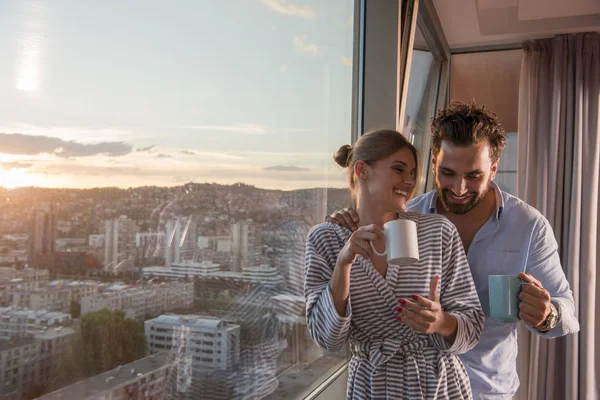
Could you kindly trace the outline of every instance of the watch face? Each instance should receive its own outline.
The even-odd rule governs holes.
[[[550,318],[549,325],[551,329],[555,327],[558,320],[557,315],[554,311],[550,314]]]

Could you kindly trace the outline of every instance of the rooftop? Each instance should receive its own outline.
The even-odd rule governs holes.
[[[142,375],[145,375],[157,370],[167,364],[169,352],[157,353],[90,378],[40,397],[40,400],[78,399],[82,400],[94,398],[109,390],[112,390]]]

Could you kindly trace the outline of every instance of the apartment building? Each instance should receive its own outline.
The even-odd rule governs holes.
[[[116,400],[139,399],[164,399],[169,387],[167,383],[170,376],[173,372],[173,362],[169,360],[169,352],[161,352],[135,361],[53,392],[40,397],[39,400],[63,400],[67,399],[88,400],[105,399]]]
[[[41,310],[16,310],[12,308],[0,308],[0,340],[8,340],[21,337],[25,337],[32,334],[38,334],[50,327],[68,324],[71,320],[71,315],[67,313],[56,312],[52,312]]]
[[[50,383],[58,371],[60,358],[73,339],[75,331],[70,328],[59,327],[48,329],[40,334],[9,340],[0,341],[0,391],[0,399],[7,400],[19,400],[30,397],[34,389],[44,387]]]
[[[231,369],[239,362],[240,354],[240,326],[214,317],[194,315],[162,315],[154,319],[145,322],[145,334],[149,352],[153,353],[176,348],[179,360],[190,360],[193,369],[203,368],[225,370]]]
[[[131,318],[142,322],[147,316],[153,316],[171,310],[182,308],[189,308],[193,304],[194,294],[194,287],[193,283],[183,282],[167,282],[165,283],[156,284],[140,287],[126,287],[121,290],[115,291],[107,291],[103,293],[90,296],[83,297],[81,303],[81,315],[105,309],[123,311],[127,318]]]
[[[64,312],[70,312],[72,301],[79,302],[82,297],[95,294],[99,291],[97,284],[91,283],[81,283],[75,282],[74,284],[54,285],[51,282],[48,286],[41,289],[17,291],[13,293],[13,306],[19,308],[37,310],[44,310]]]

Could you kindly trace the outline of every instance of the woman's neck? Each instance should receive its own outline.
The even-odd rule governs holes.
[[[359,226],[364,226],[373,224],[377,225],[381,227],[386,223],[397,218],[397,211],[384,211],[379,207],[372,204],[368,204],[368,202],[358,200],[356,209],[359,219]]]

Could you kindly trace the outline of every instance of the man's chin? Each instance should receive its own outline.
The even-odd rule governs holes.
[[[472,210],[474,207],[474,201],[472,201],[466,204],[460,204],[454,203],[448,200],[446,197],[442,203],[443,207],[449,212],[454,214],[458,214],[460,215],[465,214]]]

